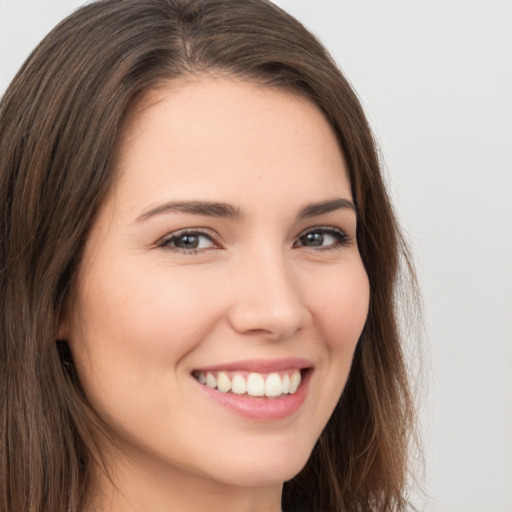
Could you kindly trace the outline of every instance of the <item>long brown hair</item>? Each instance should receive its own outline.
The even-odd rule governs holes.
[[[304,469],[283,488],[283,509],[288,512],[397,511],[406,509],[407,460],[414,415],[399,335],[395,299],[400,260],[404,252],[399,230],[382,180],[377,153],[365,116],[351,87],[320,43],[297,21],[266,0],[105,0],[83,7],[55,28],[27,60],[0,102],[0,509],[6,512],[78,512],[84,509],[90,490],[90,467],[102,461],[94,442],[105,426],[91,409],[80,387],[66,343],[56,341],[59,318],[72,296],[72,287],[88,230],[111,184],[121,128],[133,102],[144,92],[182,75],[214,72],[306,95],[323,110],[338,138],[348,165],[353,195],[358,207],[358,244],[371,287],[369,313],[344,393]]]

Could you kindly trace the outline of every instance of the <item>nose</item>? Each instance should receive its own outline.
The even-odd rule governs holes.
[[[229,314],[229,320],[233,329],[242,334],[260,335],[269,339],[280,340],[291,337],[306,327],[311,320],[311,314],[302,296],[299,276],[294,273],[291,265],[286,263],[285,258],[281,257],[274,257],[267,255],[260,258],[253,258],[239,269],[232,282],[233,288],[233,299]]]

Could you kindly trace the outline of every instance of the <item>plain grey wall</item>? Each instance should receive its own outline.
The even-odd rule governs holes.
[[[422,403],[422,423],[426,447],[427,475],[424,487],[430,497],[424,510],[444,512],[512,512],[512,239],[510,227],[512,223],[512,2],[508,0],[358,0],[282,0],[277,2],[315,32],[330,50],[359,93],[380,142],[392,194],[415,253],[425,305],[425,320],[430,352],[427,400]],[[60,19],[84,2],[76,0],[0,0],[0,95],[31,49]]]

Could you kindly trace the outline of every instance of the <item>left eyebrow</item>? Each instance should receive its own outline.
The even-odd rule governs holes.
[[[309,204],[301,208],[297,216],[298,219],[302,219],[309,218],[332,212],[341,209],[347,209],[352,211],[357,214],[357,207],[355,203],[349,200],[341,198],[335,198],[330,200]]]

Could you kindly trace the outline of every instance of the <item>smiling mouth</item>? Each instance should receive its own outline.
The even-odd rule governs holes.
[[[191,375],[201,384],[222,393],[230,393],[243,396],[271,398],[278,398],[295,394],[301,385],[303,374],[308,369],[289,369],[284,371],[264,373],[241,371],[194,371]]]

